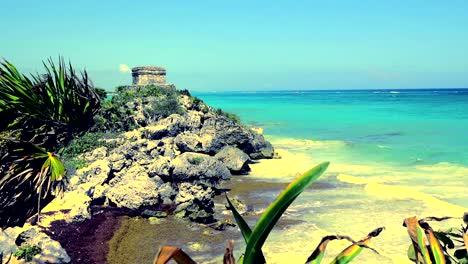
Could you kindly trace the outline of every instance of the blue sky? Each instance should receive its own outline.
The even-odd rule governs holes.
[[[119,65],[124,64],[130,67],[145,65],[160,65],[167,68],[168,80],[178,87],[198,91],[304,89],[437,88],[468,87],[468,1],[369,0],[351,1],[168,1],[10,1],[2,0],[0,22],[3,28],[0,41],[0,55],[27,72],[41,70],[41,61],[51,56],[62,55],[78,67],[87,69],[96,85],[111,90],[117,85],[131,83],[130,73],[119,72]]]

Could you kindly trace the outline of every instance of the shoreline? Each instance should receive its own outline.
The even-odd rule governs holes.
[[[151,224],[148,219],[138,217],[134,218],[125,216],[125,214],[114,214],[114,225],[110,225],[113,229],[104,246],[106,250],[106,258],[109,263],[120,263],[122,256],[131,257],[130,252],[137,252],[131,247],[126,251],[124,244],[131,245],[130,241],[141,241],[140,235],[144,235],[148,241],[148,228],[153,228],[156,233],[150,232],[156,236],[162,235],[163,239],[157,239],[162,241],[172,242],[188,251],[195,259],[204,263],[218,263],[215,261],[207,262],[207,257],[217,259],[222,256],[225,240],[237,235],[235,250],[236,256],[240,254],[243,245],[243,241],[238,233],[237,227],[222,231],[216,231],[207,227],[195,227],[188,221],[176,219],[172,217],[165,218],[156,223]],[[246,203],[254,206],[255,210],[261,213],[275,197],[288,183],[292,179],[315,164],[314,159],[299,151],[282,149],[272,142],[281,159],[267,159],[251,165],[251,172],[247,175],[234,176],[226,185],[230,188],[229,195],[233,197],[238,197]],[[365,189],[377,186],[382,187],[379,181],[374,181],[339,173],[335,170],[331,170],[324,178],[313,185],[311,193],[315,190],[323,191],[332,190],[337,190],[336,181],[346,185],[363,186],[363,194],[373,196]],[[275,229],[288,230],[305,226],[318,224],[313,221],[309,222],[301,217],[297,218],[294,207],[300,207],[304,197],[293,204],[292,215],[287,215],[280,221]],[[287,252],[275,252],[277,235],[276,230],[273,235],[275,242],[266,246],[265,251],[267,258],[273,258],[270,263],[282,263],[281,260],[291,260],[291,254]],[[394,263],[404,263],[405,257],[398,252],[389,255],[385,247],[378,250]],[[156,244],[151,246],[148,253],[139,252],[138,255],[142,255],[147,260],[157,253]],[[187,241],[172,238],[173,230],[187,230],[184,236]],[[215,198],[217,210],[223,207],[224,196],[220,195]],[[210,250],[207,243],[195,241],[214,241],[205,239],[213,236],[217,244]],[[259,215],[247,217],[250,224],[254,225]],[[205,236],[188,241],[197,236],[190,233],[195,231],[209,236]],[[318,229],[319,234],[324,235],[329,234],[331,230]],[[428,194],[416,198],[406,197],[415,201],[427,198]],[[398,227],[393,231],[404,234],[405,230]],[[304,256],[295,254],[298,261],[303,261]],[[314,243],[309,241],[306,246],[311,250]],[[96,252],[95,260],[104,252]],[[343,165],[337,167],[337,171],[347,167]],[[231,217],[228,211],[224,211],[225,217]],[[130,230],[133,236],[123,235]],[[316,233],[313,237],[313,241],[318,238]],[[395,186],[386,186],[390,188],[399,188]],[[159,228],[166,230],[160,233]],[[75,254],[72,248],[71,257]],[[266,175],[276,175],[274,178]],[[382,244],[376,240],[377,245]],[[371,254],[370,259],[375,258]],[[362,254],[366,256],[370,254]]]

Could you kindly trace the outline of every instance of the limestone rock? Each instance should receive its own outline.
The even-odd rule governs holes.
[[[158,188],[164,182],[157,176],[150,178],[146,175],[131,174],[127,174],[117,182],[107,191],[106,196],[109,200],[117,206],[135,210],[147,206],[153,206],[158,204]]]
[[[147,170],[150,177],[158,176],[162,178],[162,179],[166,179],[169,180],[170,174],[170,159],[167,157],[161,156],[156,159],[148,166],[148,170]]]
[[[177,192],[169,182],[166,182],[160,186],[158,190],[159,196],[160,201],[161,205],[170,205],[174,203],[175,196],[177,195]]]
[[[185,132],[180,134],[175,137],[174,142],[178,148],[181,152],[202,152],[203,150],[202,144],[203,145],[201,138],[196,134],[191,132]]]
[[[51,202],[44,208],[41,210],[42,214],[40,218],[40,222],[44,225],[53,221],[62,219],[68,222],[80,222],[91,218],[89,207],[92,199],[86,194],[79,190],[65,192],[62,198],[58,197]]]
[[[47,235],[36,228],[30,226],[24,228],[16,227],[7,229],[0,232],[0,248],[4,256],[4,261],[21,246],[26,246],[26,245],[39,247],[41,250],[40,254],[35,255],[30,263],[54,263],[58,264],[65,263],[70,263],[71,260],[67,253],[58,242],[52,239]],[[12,257],[12,263],[22,263],[23,260],[19,261],[14,257]]]
[[[216,158],[224,164],[225,164],[228,169],[234,174],[245,174],[251,170],[248,164],[251,158],[241,150],[235,147],[229,146],[225,147],[219,152],[215,155],[215,159]]]
[[[193,185],[189,183],[184,182],[179,185],[179,191],[175,199],[175,202],[177,206],[174,213],[179,213],[193,221],[205,223],[210,223],[214,222],[214,213],[213,209],[214,203],[214,198],[215,192],[209,187],[198,185]]]
[[[172,180],[176,182],[195,182],[205,184],[208,186],[214,186],[222,180],[226,180],[230,178],[231,174],[224,164],[213,157],[205,154],[186,152],[176,157],[170,164],[173,169],[172,172]]]
[[[104,159],[107,155],[108,154],[107,149],[106,147],[100,147],[98,148],[97,148],[92,151],[84,153],[83,156],[87,161],[93,161],[100,160]]]
[[[200,131],[200,136],[203,140],[204,151],[207,153],[214,154],[218,152],[223,148],[228,145],[237,147],[254,159],[265,158],[273,158],[273,149],[270,143],[265,140],[263,136],[223,116],[216,115],[211,113],[205,115],[206,118]]]
[[[80,184],[86,183],[92,186],[100,185],[105,182],[108,178],[111,169],[109,161],[106,159],[101,160],[97,160],[92,163],[88,167],[78,170],[77,170],[76,174],[72,176],[69,183],[67,187],[70,190],[76,190]]]

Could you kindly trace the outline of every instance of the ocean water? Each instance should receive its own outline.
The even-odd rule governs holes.
[[[301,195],[282,218],[297,223],[272,232],[264,248],[269,263],[303,263],[323,235],[340,233],[358,239],[379,226],[385,226],[386,230],[371,243],[380,255],[367,250],[357,259],[355,263],[410,263],[406,258],[406,251],[410,242],[402,225],[404,217],[449,216],[461,216],[468,206],[468,193],[466,187],[468,180],[468,89],[421,89],[414,90],[298,91],[193,93],[211,105],[239,115],[244,123],[263,128],[264,134],[273,144],[283,158],[279,160],[269,160],[253,165],[251,178],[265,182],[289,182],[301,172],[322,161],[330,161],[331,165],[324,176],[319,179],[321,188],[312,188]],[[271,201],[278,193],[260,191],[255,195]],[[336,242],[336,246],[329,246],[329,257],[340,250],[345,243]],[[461,219],[455,222],[433,223],[435,228],[461,224]]]

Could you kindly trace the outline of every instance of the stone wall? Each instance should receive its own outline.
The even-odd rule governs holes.
[[[166,71],[164,68],[155,66],[145,66],[143,67],[136,67],[132,69],[133,85],[162,85],[166,84]]]

